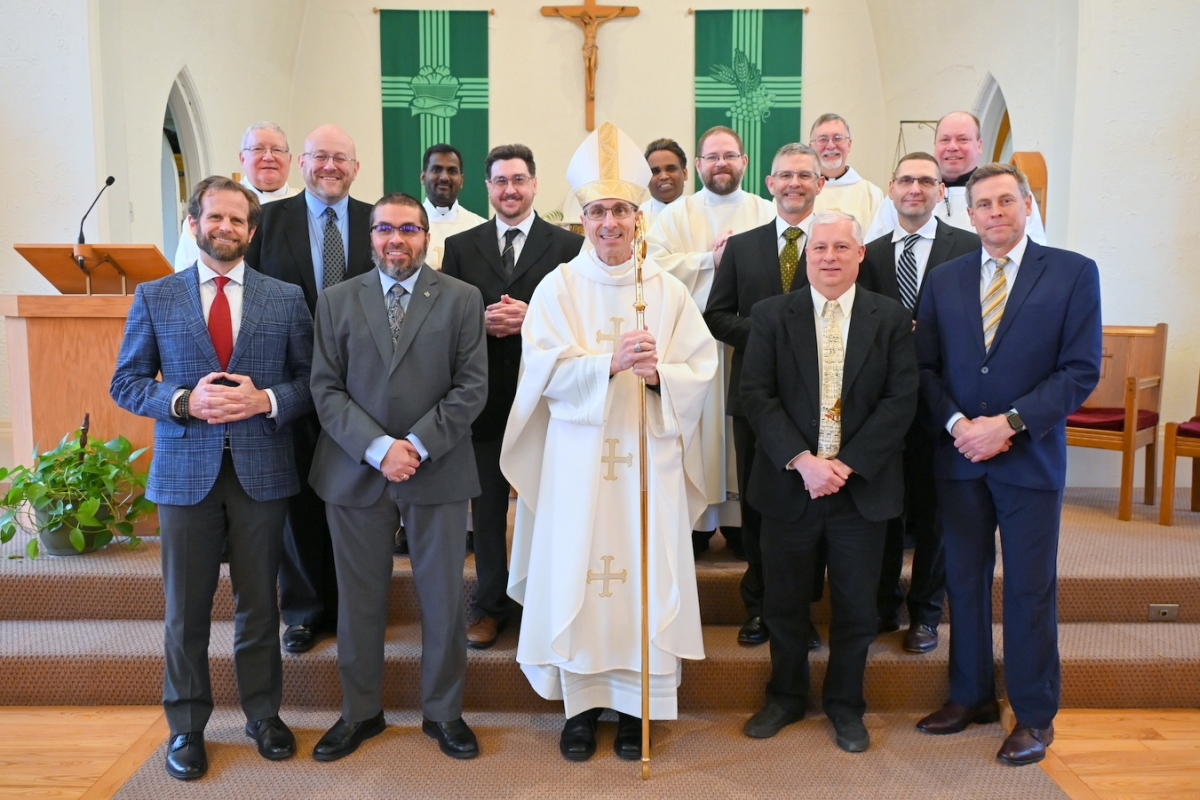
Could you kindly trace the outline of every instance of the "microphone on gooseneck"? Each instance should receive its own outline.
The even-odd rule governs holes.
[[[115,182],[115,177],[108,176],[103,187],[101,189],[94,200],[85,213],[81,221],[77,242],[79,244],[85,244],[85,239],[83,229],[86,218],[94,207],[105,190]]]

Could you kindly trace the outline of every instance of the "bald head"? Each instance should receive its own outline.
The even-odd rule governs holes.
[[[944,116],[938,123],[935,133],[935,156],[939,165],[943,180],[949,183],[973,171],[978,165],[983,149],[979,122],[975,116],[965,111],[955,111]]]
[[[347,196],[359,169],[354,142],[348,134],[338,126],[330,124],[316,128],[305,139],[304,148],[299,161],[307,190],[316,197],[326,203],[332,205]]]

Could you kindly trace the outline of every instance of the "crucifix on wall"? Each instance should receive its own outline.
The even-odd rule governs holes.
[[[639,8],[635,6],[596,6],[596,0],[584,0],[584,4],[576,6],[542,6],[541,13],[545,16],[557,16],[568,20],[581,27],[584,35],[584,43],[582,49],[585,77],[585,93],[586,127],[588,131],[594,130],[595,80],[598,62],[597,32],[601,25],[617,17],[631,17],[639,15]]]

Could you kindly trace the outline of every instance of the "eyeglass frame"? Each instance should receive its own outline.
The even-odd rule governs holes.
[[[316,152],[303,152],[301,155],[315,161],[319,166],[330,162],[341,168],[348,164],[356,163],[357,159],[342,153],[332,154]]]
[[[598,201],[593,201],[582,209],[582,213],[585,218],[595,222],[601,222],[611,214],[614,220],[624,220],[634,217],[640,209],[633,205],[624,201],[618,201],[617,204],[611,207],[606,207],[597,205]],[[620,215],[616,212],[619,210],[628,210],[629,213]],[[593,216],[592,210],[602,212],[600,216]]]
[[[814,182],[818,179],[823,177],[821,173],[817,172],[801,171],[789,171],[785,170],[776,173],[772,173],[768,176],[778,181],[785,183],[789,183],[793,178],[797,178],[802,182]]]
[[[249,153],[256,157],[260,157],[269,152],[276,158],[281,158],[282,156],[291,155],[290,148],[268,147],[257,146],[252,148],[242,148],[240,152],[245,153]]]
[[[398,226],[392,225],[385,223],[381,223],[370,226],[370,234],[390,237],[393,232],[398,232],[403,235],[408,236],[412,236],[422,233],[428,233],[429,229],[418,224],[414,223],[404,223]],[[388,228],[387,232],[379,230],[381,228]],[[404,230],[405,227],[413,229],[408,231]]]
[[[824,135],[811,139],[809,143],[811,145],[815,144],[820,146],[824,146],[832,143],[836,145],[840,145],[851,140],[849,135],[836,134],[832,136]]]
[[[745,153],[725,153],[723,154],[711,154],[701,155],[696,157],[698,161],[702,161],[709,165],[714,165],[723,160],[728,163],[747,157]]]
[[[504,176],[498,176],[495,178],[486,178],[485,181],[503,190],[511,185],[519,188],[530,184],[536,179],[535,176],[522,174],[510,177]]]

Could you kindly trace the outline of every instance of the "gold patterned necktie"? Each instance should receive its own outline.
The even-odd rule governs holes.
[[[989,259],[996,265],[995,273],[982,301],[982,317],[985,351],[990,351],[999,325],[1002,317],[1007,298],[1007,283],[1004,268],[1012,260],[1007,257]]]
[[[841,397],[843,374],[843,347],[840,325],[841,311],[839,302],[827,300],[822,313],[823,326],[822,357],[821,409],[817,457],[828,459],[835,458],[840,449],[841,421]]]
[[[780,253],[780,268],[783,292],[789,292],[798,266],[799,256],[797,241],[804,231],[797,227],[790,227],[785,230],[783,235],[786,242]]]

